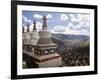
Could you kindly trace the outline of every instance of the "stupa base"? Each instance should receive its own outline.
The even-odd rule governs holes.
[[[46,59],[42,62],[43,61],[39,62],[36,62],[33,64],[40,68],[41,68],[45,67],[43,68],[48,67],[60,67],[61,65],[61,57],[60,56],[58,57],[54,57],[56,58],[50,57],[53,59],[47,60]]]
[[[54,67],[60,67],[62,62],[61,57],[58,53],[56,53],[45,55],[43,55],[39,56],[41,55],[37,55],[35,54],[30,52],[30,53],[25,51],[24,53],[24,57],[26,53],[26,58],[28,61],[26,62],[30,63],[28,65],[31,63],[32,64],[28,67],[33,68],[31,67],[36,68],[41,68]]]

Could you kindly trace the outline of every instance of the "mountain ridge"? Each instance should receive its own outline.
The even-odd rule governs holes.
[[[89,45],[89,36],[79,35],[73,35],[75,36],[71,35],[57,34],[51,34],[51,38],[53,42],[57,44],[60,48],[69,48],[67,49],[77,48],[81,46],[81,47]]]

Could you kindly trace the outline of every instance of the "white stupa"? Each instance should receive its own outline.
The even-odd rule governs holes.
[[[31,39],[30,40],[29,44],[32,45],[36,45],[38,41],[39,37],[39,35],[36,29],[36,21],[34,21],[33,24],[33,30],[30,34]]]
[[[50,33],[47,29],[47,18],[44,14],[43,19],[43,24],[42,29],[43,30],[39,31],[39,37],[40,37],[35,47],[34,48],[34,53],[33,57],[35,61],[34,60],[34,65],[37,65],[37,67],[56,67],[61,66],[61,57],[56,51],[57,45],[54,43],[52,41],[50,37],[51,37],[51,31]]]
[[[23,40],[23,44],[29,44],[30,38],[31,38],[30,35],[29,24],[27,24],[27,28],[26,32],[23,32],[23,38],[22,36]]]
[[[47,19],[45,15],[43,17],[43,23],[42,30],[39,31],[39,37],[40,37],[37,43],[37,45],[43,45],[41,44],[46,45],[50,44],[48,45],[53,44],[55,44],[51,41],[50,36],[51,38],[51,31],[50,33],[47,29]]]

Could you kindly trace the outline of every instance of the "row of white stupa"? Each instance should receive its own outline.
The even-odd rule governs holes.
[[[39,38],[39,35],[34,26],[35,26],[36,22],[34,21],[33,25],[34,23],[33,30],[31,33],[29,30],[29,24],[27,24],[27,28],[26,32],[24,32],[25,30],[24,26],[23,29],[23,44],[31,44],[36,45],[37,42]]]
[[[46,19],[47,21],[46,16],[43,17],[44,22],[43,23],[42,30],[41,30],[38,32],[37,33],[36,26],[36,21],[33,22],[33,29],[31,33],[29,30],[29,25],[27,25],[27,30],[28,31],[24,32],[25,31],[23,26],[23,44],[25,44],[36,45],[38,40],[41,38],[41,39],[46,38],[48,38],[49,39],[51,35],[52,34],[48,31],[47,30],[47,26]],[[50,43],[50,40],[49,41]],[[44,44],[44,43],[43,42],[43,44]]]
[[[31,53],[31,50],[34,54],[34,51],[37,55],[38,54],[40,53],[39,50],[38,51],[39,48],[37,47],[42,47],[40,49],[42,49],[42,51],[44,51],[43,49],[43,46],[45,48],[53,49],[50,51],[54,53],[56,49],[57,45],[54,43],[52,41],[50,37],[51,35],[51,31],[50,33],[47,29],[47,21],[46,23],[47,19],[46,16],[43,16],[43,21],[42,30],[39,31],[39,33],[36,29],[37,25],[36,27],[36,21],[33,22],[33,30],[31,33],[29,30],[29,25],[27,25],[27,30],[28,31],[24,32],[24,26],[23,29],[23,49],[26,51],[30,51]],[[45,51],[45,52],[43,52],[41,52],[42,55],[43,53],[46,54],[44,53],[47,52],[47,50],[45,50]]]
[[[24,53],[24,54],[28,54],[27,55],[32,57],[34,60],[32,60],[33,64],[36,65],[38,66],[36,67],[56,67],[61,65],[61,57],[56,51],[57,45],[51,41],[53,40],[50,39],[51,33],[52,32],[47,31],[47,24],[46,20],[47,20],[46,16],[43,16],[43,21],[42,30],[41,30],[38,32],[37,33],[36,26],[36,21],[33,22],[33,30],[31,33],[29,30],[29,26],[28,24],[27,28],[28,26],[27,31],[28,32],[23,32],[23,47],[25,48],[23,48],[25,52]],[[24,29],[22,30],[24,31]]]

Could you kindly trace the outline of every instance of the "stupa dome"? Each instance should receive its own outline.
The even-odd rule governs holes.
[[[39,35],[37,31],[34,31],[30,33],[30,35],[31,39],[38,38],[39,38]]]
[[[50,38],[51,34],[51,32],[42,30],[43,31],[39,31],[39,37],[42,38]]]

